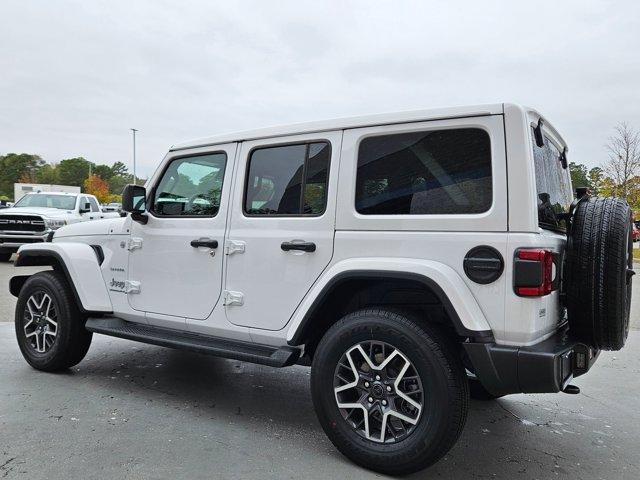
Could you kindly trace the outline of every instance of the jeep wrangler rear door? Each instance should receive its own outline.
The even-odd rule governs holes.
[[[342,131],[336,131],[247,142],[242,143],[233,196],[233,205],[227,242],[226,305],[227,317],[233,324],[268,330],[278,330],[284,327],[300,302],[332,258],[333,250],[338,162],[340,154]]]
[[[222,288],[223,246],[230,188],[230,181],[236,149],[236,143],[170,153],[169,159],[163,163],[163,169],[152,181],[147,193],[147,224],[132,222],[129,244],[129,303],[133,309],[148,312],[149,321],[167,316],[165,323],[184,323],[184,318],[202,320],[207,318],[219,300]]]

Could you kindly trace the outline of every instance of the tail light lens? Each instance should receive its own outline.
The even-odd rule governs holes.
[[[516,251],[514,263],[514,290],[517,295],[526,297],[541,296],[549,294],[553,289],[553,251],[542,249],[520,249]]]

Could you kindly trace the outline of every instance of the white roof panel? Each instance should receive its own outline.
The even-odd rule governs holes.
[[[170,150],[178,150],[227,143],[273,137],[346,129],[388,124],[424,121],[475,116],[503,114],[503,104],[488,104],[482,105],[442,108],[370,115],[302,123],[264,128],[224,134],[196,139],[174,145]]]

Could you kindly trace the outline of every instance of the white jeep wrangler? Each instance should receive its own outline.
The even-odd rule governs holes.
[[[523,392],[579,392],[570,382],[590,369],[601,349],[621,349],[627,337],[632,273],[630,208],[623,200],[595,198],[580,190],[574,200],[567,165],[567,146],[557,131],[538,112],[511,103],[362,117],[258,130],[192,141],[172,147],[145,188],[129,185],[122,196],[127,217],[60,227],[50,242],[20,247],[16,266],[51,265],[54,270],[11,278],[10,290],[18,299],[15,320],[17,339],[26,361],[39,370],[54,371],[74,366],[84,358],[94,333],[278,367],[310,363],[312,396],[320,423],[335,446],[354,462],[380,472],[404,475],[436,462],[454,445],[464,426],[470,396],[488,398]]]

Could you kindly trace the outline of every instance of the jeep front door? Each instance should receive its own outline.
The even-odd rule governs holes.
[[[229,321],[237,325],[269,330],[278,330],[284,327],[307,292],[332,259],[333,250],[338,162],[340,153],[342,132],[322,132],[324,133],[246,142],[242,144],[233,196],[233,206],[227,243],[227,262],[225,310]]]
[[[168,322],[179,322],[187,318],[202,320],[207,318],[217,304],[222,288],[223,245],[226,226],[227,208],[236,144],[227,144],[206,150],[201,148],[184,152],[172,152],[164,165],[164,169],[147,192],[147,223],[132,222],[129,250],[128,278],[129,304],[133,309],[146,312],[150,323],[163,323],[155,320],[169,316],[176,319],[164,318]]]

